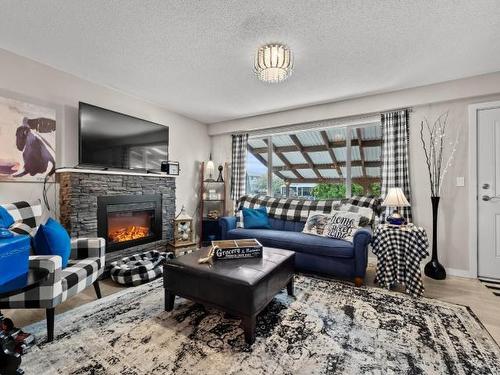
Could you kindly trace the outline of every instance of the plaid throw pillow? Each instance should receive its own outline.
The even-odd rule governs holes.
[[[32,202],[21,201],[2,205],[9,213],[13,218],[15,222],[9,229],[13,232],[19,234],[31,235],[32,236],[35,234],[36,230],[41,223],[43,211],[40,199]]]
[[[382,199],[378,197],[368,196],[352,196],[354,197],[344,199],[342,203],[348,203],[357,206],[362,207],[366,207],[371,208],[374,212],[375,216],[380,216],[382,212],[382,208],[381,203],[382,203]]]
[[[367,207],[362,207],[358,206],[348,203],[341,205],[339,210],[342,211],[353,212],[358,213],[362,215],[361,219],[358,225],[362,227],[367,226],[373,224],[375,217],[374,211],[371,208]]]
[[[380,205],[381,201],[380,198],[375,197],[371,196],[352,196],[351,198],[347,198],[345,199],[345,203],[349,203],[356,206],[364,207],[368,207],[373,209]]]

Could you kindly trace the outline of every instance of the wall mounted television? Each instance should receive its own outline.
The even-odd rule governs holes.
[[[79,167],[89,167],[107,169],[128,169],[146,171],[160,171],[162,161],[168,161],[169,127],[163,125],[95,106],[87,103],[79,102]]]

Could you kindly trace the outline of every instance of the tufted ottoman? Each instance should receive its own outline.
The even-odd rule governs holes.
[[[292,251],[270,248],[264,248],[262,258],[214,261],[214,264],[199,264],[198,259],[207,255],[208,249],[185,255],[165,262],[164,271],[165,311],[173,310],[176,295],[204,304],[218,308],[232,315],[241,317],[246,342],[251,345],[255,340],[256,317],[269,303],[280,290],[286,287],[289,295],[293,295],[294,258],[296,254]]]

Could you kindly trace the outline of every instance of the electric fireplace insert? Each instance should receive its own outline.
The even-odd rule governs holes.
[[[132,195],[104,196],[98,197],[97,222],[98,236],[106,239],[106,251],[110,252],[146,243],[160,240],[162,237],[162,218],[161,195]]]

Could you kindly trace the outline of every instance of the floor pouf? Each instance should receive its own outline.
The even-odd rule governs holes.
[[[130,286],[135,286],[146,283],[153,280],[162,275],[163,268],[162,265],[166,259],[171,259],[175,256],[170,252],[149,251],[144,253],[133,255],[111,263],[110,275],[113,280],[121,285]]]

